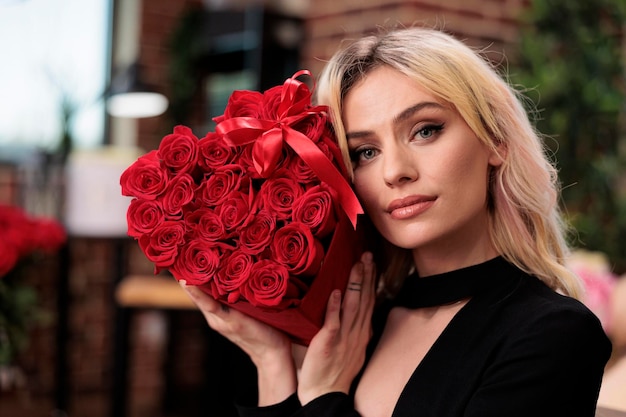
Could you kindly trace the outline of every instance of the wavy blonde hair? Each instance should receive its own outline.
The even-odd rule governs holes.
[[[542,138],[534,128],[523,105],[523,96],[506,82],[491,63],[459,40],[439,30],[422,28],[407,28],[394,30],[360,39],[335,54],[327,64],[320,75],[316,92],[317,103],[329,105],[332,120],[347,165],[351,167],[344,127],[341,121],[344,96],[373,69],[385,65],[406,75],[432,94],[454,107],[481,141],[501,156],[503,164],[492,172],[489,188],[489,235],[498,252],[506,259],[528,273],[536,276],[552,288],[572,297],[581,298],[582,288],[579,279],[563,265],[570,252],[565,239],[567,229],[558,205],[560,193],[557,171],[547,155]],[[398,288],[411,266],[412,260],[408,251],[393,247],[382,268],[383,287],[392,293]]]

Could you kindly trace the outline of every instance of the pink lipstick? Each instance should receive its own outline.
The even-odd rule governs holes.
[[[424,212],[434,204],[436,197],[430,196],[414,195],[416,196],[409,196],[401,199],[393,200],[386,209],[393,219],[400,220],[411,218]]]

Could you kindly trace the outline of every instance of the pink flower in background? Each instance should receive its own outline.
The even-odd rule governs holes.
[[[597,252],[591,252],[580,250],[574,252],[572,256],[567,262],[567,266],[579,276],[583,283],[585,291],[583,302],[600,320],[606,333],[610,333],[612,321],[611,312],[612,293],[617,281],[617,277],[610,269],[608,260],[604,254]]]

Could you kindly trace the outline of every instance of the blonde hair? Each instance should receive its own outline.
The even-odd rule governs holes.
[[[548,158],[541,138],[532,125],[522,103],[523,97],[505,81],[487,60],[463,43],[442,31],[423,28],[406,28],[360,39],[334,55],[320,75],[316,92],[318,103],[328,105],[346,164],[350,166],[345,130],[341,121],[343,99],[349,90],[373,69],[385,65],[405,74],[430,93],[453,106],[482,142],[501,155],[503,164],[492,172],[489,188],[488,210],[490,214],[489,233],[494,246],[504,258],[526,272],[536,276],[552,288],[574,297],[581,297],[582,287],[578,278],[563,265],[570,252],[564,236],[567,229],[558,206],[560,188],[556,169]],[[394,247],[383,268],[383,283],[387,290],[394,292],[406,275],[413,261],[406,251]]]

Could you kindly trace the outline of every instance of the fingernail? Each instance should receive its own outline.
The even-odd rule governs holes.
[[[362,258],[363,262],[369,263],[372,262],[373,258],[373,256],[371,252],[364,252]]]
[[[179,280],[178,282],[183,289],[186,289],[187,285],[185,280]]]

